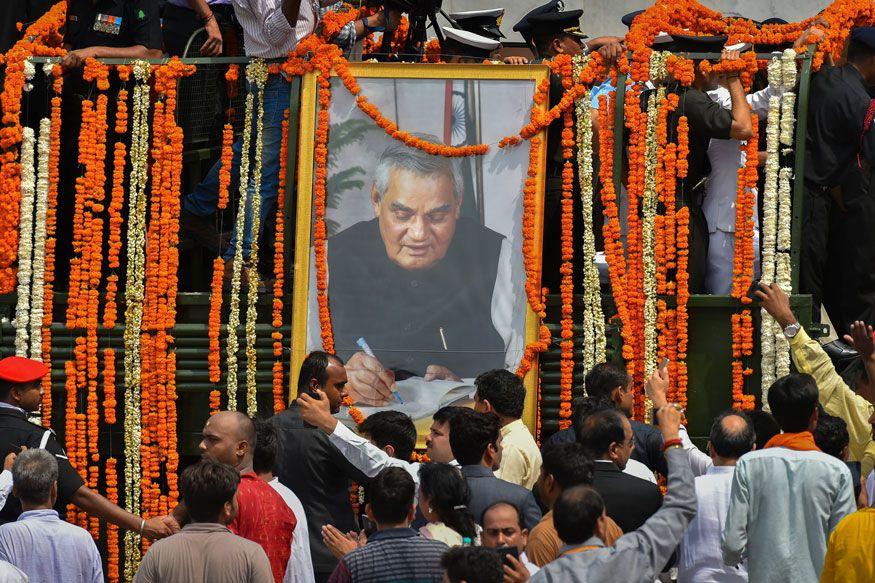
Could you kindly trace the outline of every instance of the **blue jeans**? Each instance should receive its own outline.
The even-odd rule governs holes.
[[[277,200],[283,117],[289,105],[290,95],[290,84],[282,75],[271,75],[265,87],[264,96],[264,109],[262,138],[263,142],[260,194],[260,234]],[[217,210],[221,161],[219,159],[192,193],[182,197],[182,207],[192,214],[203,217],[213,215]],[[247,199],[243,240],[243,258],[250,259],[253,236],[252,203],[255,184],[254,169],[254,159],[250,157],[250,174],[247,187]],[[230,193],[232,197],[239,192],[239,170],[243,144],[241,137],[233,146]],[[238,235],[235,228],[229,247],[223,254],[223,258],[227,260],[233,257]],[[252,129],[253,135],[250,140],[251,154],[255,152],[255,136],[257,120],[253,114]],[[249,90],[255,89],[250,85]]]

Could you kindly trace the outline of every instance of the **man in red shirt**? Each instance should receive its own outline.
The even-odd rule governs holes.
[[[254,422],[241,412],[225,411],[211,415],[203,429],[203,439],[199,446],[203,456],[232,466],[240,472],[241,480],[237,490],[238,512],[234,520],[228,526],[233,533],[260,544],[267,554],[276,583],[282,583],[289,559],[292,539],[297,522],[294,514],[279,494],[268,484],[257,477],[253,470],[253,456],[256,439]]]

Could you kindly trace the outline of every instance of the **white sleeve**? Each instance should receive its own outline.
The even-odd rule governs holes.
[[[698,449],[692,442],[685,427],[682,424],[679,429],[679,435],[682,441],[682,445],[683,449],[687,450],[692,471],[695,477],[703,475],[707,472],[709,468],[713,466],[713,461],[710,456]]]
[[[504,239],[501,245],[496,278],[493,293],[491,306],[492,320],[494,327],[504,341],[506,351],[505,366],[508,370],[516,370],[521,360],[525,347],[525,336],[526,300],[524,287],[519,279],[519,274],[515,274],[513,268],[514,264],[522,265],[521,255],[513,249],[508,240]]]
[[[784,92],[783,88],[769,85],[764,89],[747,95],[747,100],[753,113],[761,117],[768,115],[769,103],[770,98],[774,96],[781,96]]]
[[[300,532],[296,529],[291,546],[291,552],[286,571],[283,579],[283,583],[315,583],[315,578],[310,556],[305,550],[302,541],[308,537],[307,531]]]
[[[11,471],[4,469],[0,475],[0,510],[4,507],[13,487],[13,477]]]
[[[329,440],[344,456],[351,464],[371,479],[386,467],[400,467],[409,473],[413,477],[414,481],[418,486],[418,476],[419,464],[406,461],[391,457],[385,452],[351,430],[342,423],[338,422],[333,433],[329,436]]]

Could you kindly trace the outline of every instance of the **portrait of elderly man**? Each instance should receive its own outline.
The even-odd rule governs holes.
[[[369,194],[374,217],[355,223],[327,240],[329,306],[337,354],[346,360],[349,394],[357,404],[379,406],[394,403],[396,382],[412,377],[421,377],[426,381],[471,379],[487,369],[516,367],[524,341],[524,314],[521,320],[514,305],[520,290],[520,277],[513,274],[515,261],[523,261],[505,236],[481,224],[479,218],[463,216],[464,185],[459,160],[431,155],[393,141],[382,153],[374,169]],[[311,292],[310,344],[318,342],[319,329]],[[500,212],[515,213],[514,204],[509,201]],[[435,136],[422,136],[426,140],[441,143]]]

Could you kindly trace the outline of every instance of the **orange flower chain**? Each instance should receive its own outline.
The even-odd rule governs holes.
[[[289,113],[287,109],[282,124],[282,132],[277,194],[277,207],[275,225],[274,260],[274,281],[272,311],[272,325],[274,329],[272,333],[274,362],[273,367],[273,388],[274,412],[279,412],[285,408],[284,368],[282,339],[283,309],[283,295],[285,264],[285,200],[288,165],[287,167],[288,149]]]

